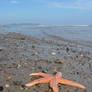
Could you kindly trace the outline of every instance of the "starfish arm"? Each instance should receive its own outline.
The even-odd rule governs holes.
[[[28,76],[37,76],[46,77],[50,75],[51,74],[47,74],[39,72],[40,73],[33,73]]]
[[[50,86],[53,90],[54,92],[58,92],[58,88],[57,83],[55,80],[51,80],[50,82]]]
[[[69,80],[63,79],[59,78],[61,79],[58,79],[58,83],[59,83],[67,85],[73,86],[85,89],[85,86],[84,86],[80,84]]]
[[[25,84],[26,87],[28,87],[38,84],[44,83],[48,83],[49,81],[50,80],[45,78],[42,78],[38,79],[33,81],[33,82]]]

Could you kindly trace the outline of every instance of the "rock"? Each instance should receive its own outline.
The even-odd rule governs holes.
[[[42,73],[47,73],[47,71],[43,70],[42,69]]]
[[[36,52],[31,55],[33,56],[38,56],[38,52]]]
[[[35,45],[32,45],[32,48],[35,49],[36,48]]]
[[[22,84],[21,87],[23,89],[25,89],[26,85],[25,87],[25,84]]]
[[[0,91],[3,91],[4,90],[3,86],[0,86]]]

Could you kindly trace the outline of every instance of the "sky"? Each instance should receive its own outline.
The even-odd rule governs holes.
[[[0,24],[18,23],[37,23],[51,25],[91,25],[92,23],[92,0],[0,0]]]

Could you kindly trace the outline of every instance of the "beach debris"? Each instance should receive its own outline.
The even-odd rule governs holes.
[[[44,77],[39,79],[33,81],[33,82],[25,84],[26,87],[30,87],[37,84],[46,83],[50,83],[50,86],[53,90],[53,92],[58,92],[58,88],[57,84],[60,84],[72,86],[84,89],[86,89],[86,87],[80,84],[66,79],[62,78],[62,73],[60,72],[56,72],[53,74],[48,74],[40,72],[38,73],[33,73],[29,75],[32,76],[39,76]]]
[[[5,84],[5,88],[9,88],[11,86],[9,84]]]
[[[3,91],[4,90],[3,86],[0,86],[0,91]]]

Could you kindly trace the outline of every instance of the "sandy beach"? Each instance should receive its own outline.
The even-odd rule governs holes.
[[[0,34],[0,92],[53,92],[51,88],[50,89],[49,84],[39,84],[29,88],[27,88],[24,86],[27,82],[28,83],[40,77],[34,77],[30,78],[29,75],[30,73],[43,72],[49,73],[52,74],[56,68],[57,72],[58,71],[62,72],[64,78],[77,82],[84,85],[86,87],[86,91],[82,89],[74,87],[63,85],[58,84],[59,92],[91,92],[92,90],[92,48],[90,47],[82,46],[85,44],[81,44],[75,43],[71,41],[59,39],[54,37],[54,38],[49,36],[48,39],[39,39],[35,37],[24,35],[23,35],[19,33],[14,33],[10,32],[12,33]],[[62,64],[61,62],[62,60]]]

